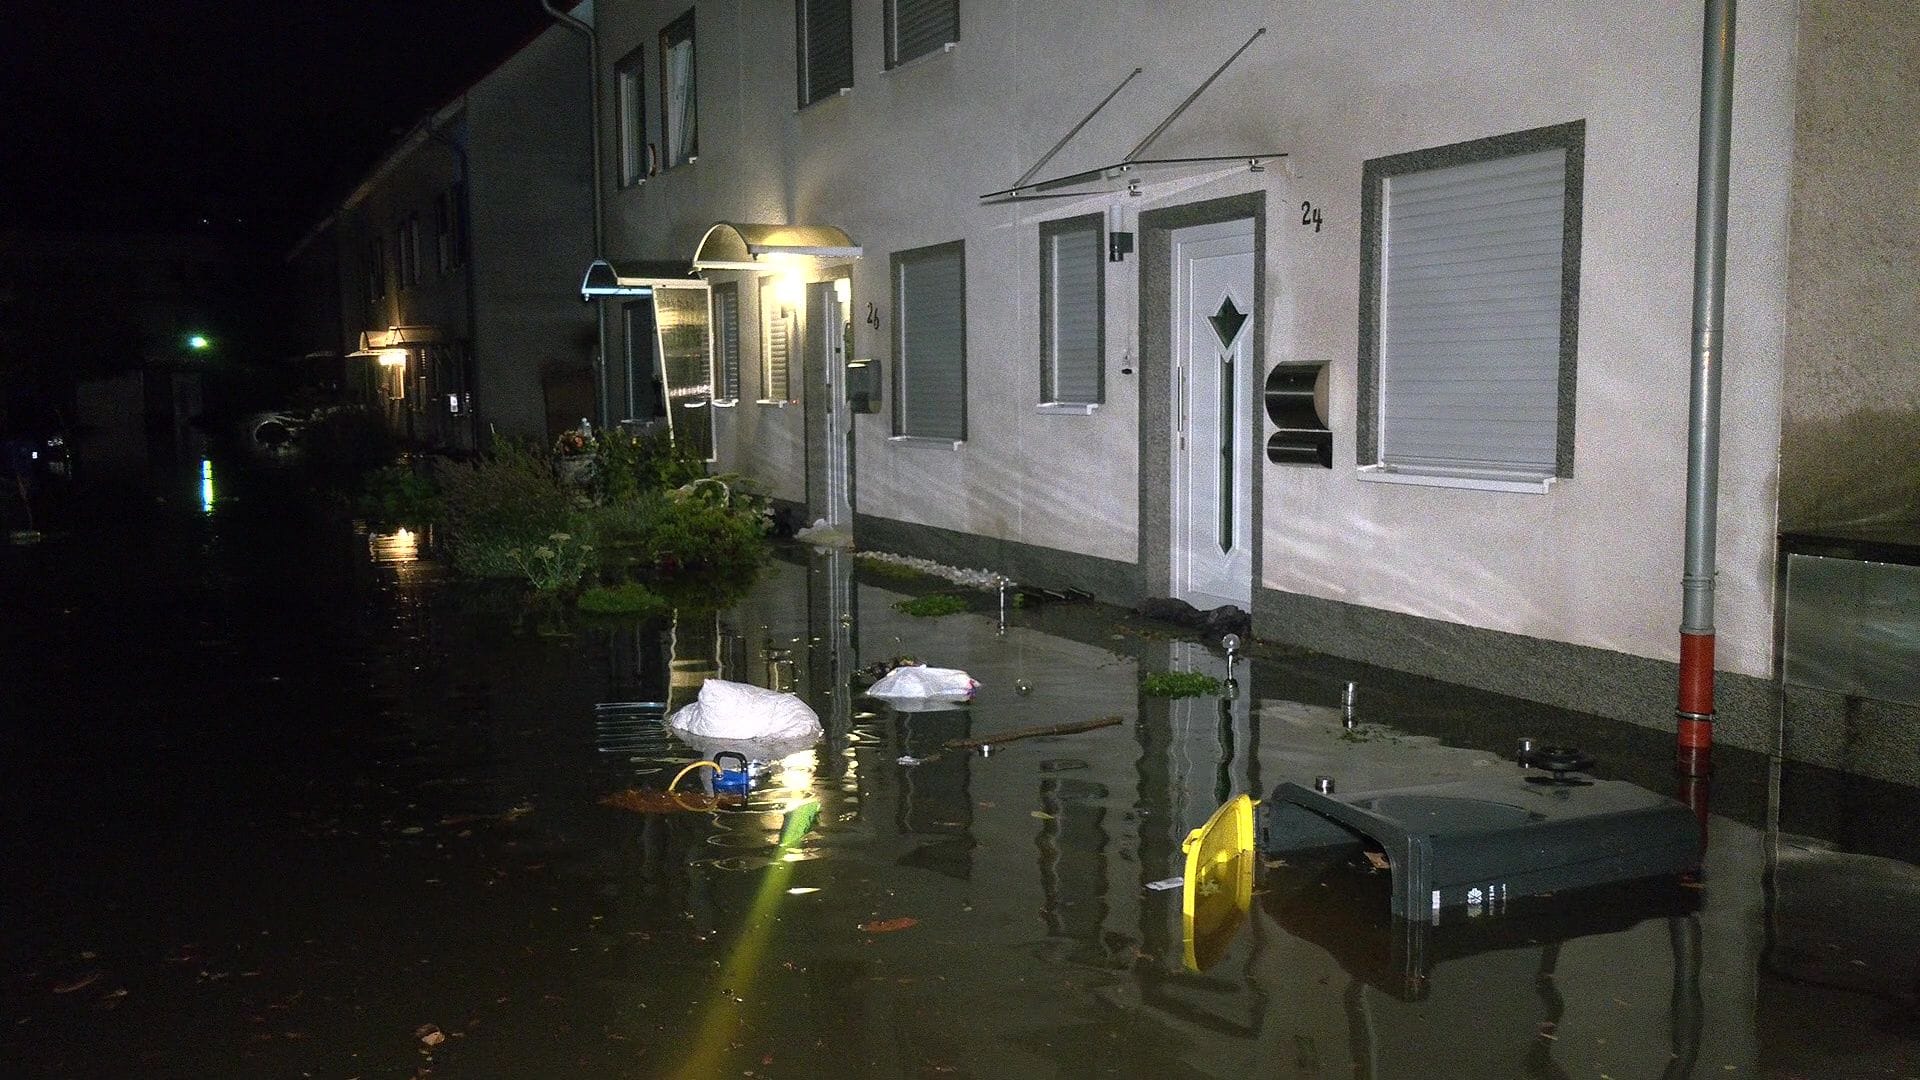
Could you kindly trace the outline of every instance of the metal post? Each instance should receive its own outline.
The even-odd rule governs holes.
[[[1720,404],[1724,342],[1725,251],[1734,50],[1735,0],[1706,0],[1703,39],[1689,421],[1686,525],[1676,763],[1687,775],[1704,775],[1709,771],[1714,715],[1714,592]]]

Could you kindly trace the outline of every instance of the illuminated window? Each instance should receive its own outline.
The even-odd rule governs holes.
[[[851,0],[796,0],[796,30],[798,73],[798,104],[804,107],[853,87],[853,74]]]
[[[648,173],[643,72],[643,48],[636,48],[619,61],[615,68],[616,83],[615,87],[619,162],[619,183],[623,188],[643,181]]]
[[[886,67],[893,68],[923,55],[941,50],[959,40],[958,0],[883,0],[886,47]]]
[[[892,262],[895,367],[893,433],[898,436],[960,441],[966,439],[966,335],[964,242],[957,241],[893,254]]]
[[[1104,259],[1102,249],[1103,216],[1095,214],[1041,224],[1040,231],[1041,264],[1042,404],[1097,404],[1103,400],[1104,314]]]
[[[669,168],[694,161],[698,156],[697,101],[695,62],[694,10],[690,9],[661,31],[659,37],[663,149],[661,168]]]

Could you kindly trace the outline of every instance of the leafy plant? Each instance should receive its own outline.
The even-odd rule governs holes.
[[[554,476],[549,457],[534,447],[503,439],[489,456],[469,464],[442,465],[437,477],[445,501],[447,522],[456,536],[469,540],[503,538],[532,544],[556,532],[574,532],[581,506],[579,498]]]
[[[578,606],[582,612],[601,615],[643,616],[663,613],[671,607],[666,599],[644,585],[633,581],[616,585],[590,588],[579,597]]]
[[[556,532],[549,535],[544,543],[508,548],[507,555],[535,588],[545,593],[577,587],[589,566],[593,545],[566,532]]]
[[[963,597],[946,593],[934,593],[911,598],[897,602],[892,606],[902,613],[918,617],[937,617],[959,613],[968,610],[968,603]]]
[[[1216,677],[1196,672],[1158,672],[1142,675],[1141,684],[1143,692],[1150,696],[1174,698],[1217,696],[1225,690],[1225,684]]]

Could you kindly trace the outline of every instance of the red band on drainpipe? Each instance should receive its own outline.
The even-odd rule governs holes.
[[[1681,640],[1679,699],[1678,707],[1681,712],[1709,718],[1714,712],[1714,653],[1715,639],[1712,634],[1683,634]]]

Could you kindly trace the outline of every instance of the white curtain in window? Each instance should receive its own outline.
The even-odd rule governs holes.
[[[688,161],[695,155],[697,146],[697,123],[693,77],[694,41],[688,39],[671,44],[668,53],[668,117],[669,165],[676,165]]]

